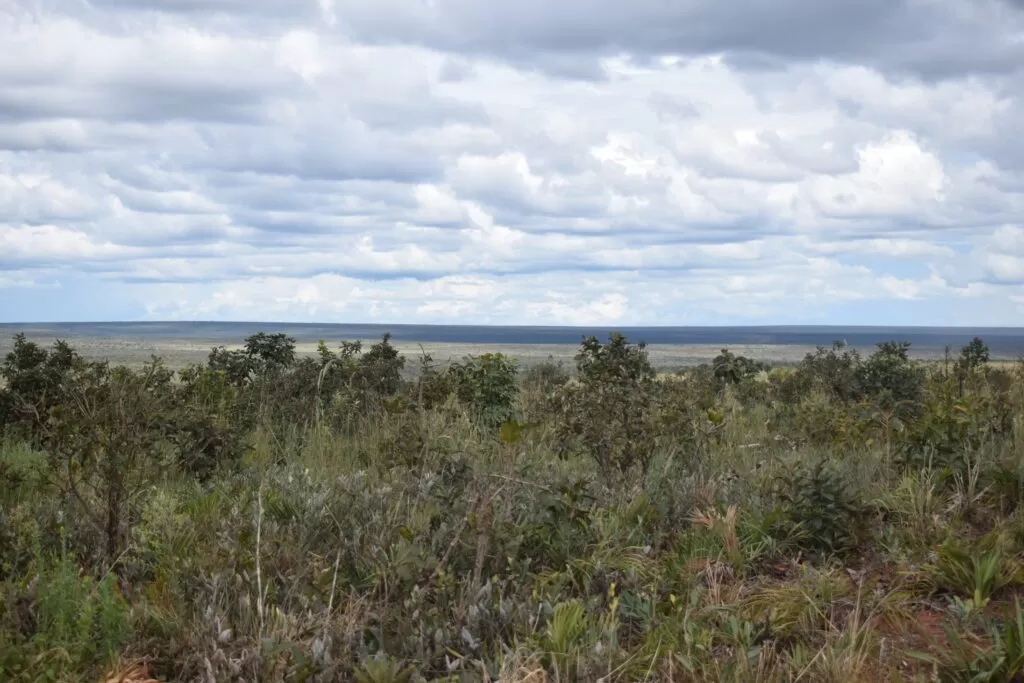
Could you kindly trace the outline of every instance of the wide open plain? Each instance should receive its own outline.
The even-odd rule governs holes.
[[[571,364],[581,338],[590,333],[605,339],[609,330],[566,328],[344,325],[301,325],[285,323],[132,323],[0,324],[0,356],[8,353],[16,333],[24,333],[31,339],[47,346],[59,338],[67,341],[85,357],[138,367],[155,355],[174,368],[204,361],[213,346],[240,347],[245,337],[257,331],[284,332],[296,338],[298,354],[314,354],[321,339],[334,349],[344,340],[361,340],[365,346],[379,340],[384,331],[394,331],[393,343],[409,360],[407,367],[415,367],[414,359],[424,351],[441,364],[470,355],[498,352],[514,357],[524,366],[550,360]],[[950,328],[826,328],[802,327],[724,328],[650,328],[622,330],[631,341],[647,341],[651,360],[659,370],[667,371],[711,361],[724,347],[737,354],[777,364],[797,363],[819,344],[828,346],[834,340],[844,340],[868,355],[877,341],[890,339],[912,341],[912,354],[919,359],[941,359],[948,344],[954,353],[976,333],[989,344],[994,360],[1012,361],[1024,355],[1024,330],[1008,328],[973,330]]]

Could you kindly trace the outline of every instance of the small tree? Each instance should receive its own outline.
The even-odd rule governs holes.
[[[714,377],[719,386],[731,385],[736,386],[751,378],[766,367],[761,363],[741,355],[737,356],[727,349],[722,349],[721,353],[713,359],[712,365]]]
[[[259,332],[245,339],[245,353],[253,361],[256,371],[263,374],[288,368],[295,362],[295,352],[296,340],[283,333],[270,334]]]
[[[74,386],[76,377],[92,367],[64,341],[56,341],[51,350],[44,349],[34,342],[29,341],[23,333],[14,336],[14,344],[0,368],[0,374],[6,386],[0,393],[0,427],[20,425],[24,428],[21,436],[33,440],[41,427],[47,420],[52,409],[66,400],[70,387]]]
[[[137,517],[136,509],[141,503],[139,494],[163,466],[160,457],[173,425],[173,373],[155,359],[139,372],[120,367],[108,370],[104,364],[93,364],[67,390],[67,400],[52,409],[45,424],[40,429],[41,442],[48,454],[53,482],[77,504],[78,511],[103,534],[105,559],[110,563],[120,554],[130,523]]]
[[[354,373],[354,382],[360,390],[381,397],[394,395],[401,388],[402,374],[405,364],[405,359],[390,342],[391,337],[390,333],[385,333],[381,341],[371,346],[367,352],[358,358],[357,366]]]
[[[981,338],[976,336],[972,341],[961,349],[959,365],[968,373],[987,364],[990,358],[990,352],[989,348]]]
[[[260,331],[246,339],[242,350],[229,350],[222,346],[213,348],[208,358],[208,367],[214,370],[224,372],[233,384],[240,385],[259,377],[275,374],[292,366],[295,361],[295,339],[281,333],[269,334]]]
[[[594,337],[585,338],[576,357],[578,383],[567,384],[562,390],[558,429],[563,448],[580,448],[594,458],[604,475],[624,474],[637,465],[645,472],[653,456],[656,442],[652,406],[655,395],[655,373],[643,344],[631,345],[623,335],[614,332],[606,344],[602,344]]]
[[[513,359],[499,353],[466,358],[462,363],[453,364],[448,371],[453,381],[455,393],[460,402],[471,408],[477,418],[488,427],[494,427],[513,418],[519,391],[517,380],[518,369]]]
[[[804,394],[809,387],[817,387],[823,390],[833,399],[846,402],[853,399],[859,395],[858,370],[861,364],[861,358],[856,349],[851,349],[844,341],[835,341],[831,349],[819,346],[814,353],[807,354],[796,373],[804,386],[797,394]]]
[[[856,375],[859,387],[866,397],[873,399],[883,406],[890,408],[903,404],[920,401],[924,380],[924,371],[909,358],[910,343],[889,341],[878,344],[877,351],[857,368]]]
[[[238,462],[248,447],[248,433],[252,429],[255,416],[241,399],[242,391],[230,381],[226,375],[202,366],[193,366],[180,371],[176,393],[174,424],[168,439],[178,448],[178,463],[183,470],[203,479],[208,478],[218,466]]]

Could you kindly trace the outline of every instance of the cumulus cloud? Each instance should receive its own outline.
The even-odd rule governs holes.
[[[172,0],[48,1],[0,3],[0,255],[0,320],[136,318],[639,325],[769,323],[1013,324],[1024,305],[1024,9],[1014,0],[898,0],[827,3],[808,0],[693,2],[406,0]]]

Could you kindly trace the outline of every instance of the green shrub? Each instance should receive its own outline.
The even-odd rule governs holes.
[[[636,466],[645,473],[656,450],[655,417],[651,408],[657,392],[655,373],[643,344],[631,345],[621,334],[612,334],[608,343],[602,344],[594,337],[585,338],[576,357],[578,381],[566,385],[561,392],[557,428],[563,451],[579,449],[591,456],[606,477],[624,475]]]
[[[65,553],[57,559],[39,558],[37,578],[25,589],[23,599],[31,602],[31,621],[21,621],[24,631],[11,639],[11,632],[0,633],[0,680],[75,680],[96,679],[104,667],[118,655],[130,636],[130,609],[117,588],[115,576],[108,573],[98,581],[82,575],[77,563],[70,554]],[[4,612],[14,607],[5,601],[0,607]]]
[[[763,363],[750,359],[744,356],[737,356],[727,349],[723,349],[720,354],[713,359],[712,364],[713,373],[720,386],[739,385],[750,380],[758,373],[767,368]]]
[[[405,364],[405,359],[390,342],[390,334],[385,334],[381,341],[371,346],[368,351],[358,358],[357,365],[353,374],[353,384],[358,390],[376,397],[392,396],[398,392],[401,386],[403,369]]]
[[[174,424],[168,438],[177,448],[179,466],[185,471],[202,479],[208,478],[218,467],[237,463],[247,450],[250,432],[255,427],[254,414],[244,402],[244,398],[226,373],[199,366],[193,366],[180,372],[175,411],[173,415]]]
[[[518,370],[515,361],[501,354],[485,354],[478,357],[469,357],[462,362],[451,365],[448,370],[454,391],[460,402],[467,406],[482,423],[491,427],[499,425],[513,418],[519,389],[517,378]]]
[[[779,399],[788,403],[798,403],[803,396],[820,390],[831,400],[845,402],[857,398],[861,393],[857,372],[862,362],[859,353],[842,342],[835,342],[830,350],[819,346],[815,352],[807,354],[795,371],[777,378]]]
[[[27,340],[25,334],[17,334],[14,339],[12,350],[7,354],[0,369],[0,375],[5,385],[0,391],[0,429],[9,432],[11,436],[29,439],[38,445],[38,436],[50,418],[53,411],[69,399],[68,393],[80,382],[85,381],[90,374],[101,374],[106,369],[103,364],[85,362],[66,342],[58,340],[50,350],[45,350],[35,343]]]
[[[877,351],[857,367],[856,376],[860,391],[866,396],[887,407],[916,402],[920,399],[924,384],[924,370],[909,358],[910,342],[884,342],[878,344]]]
[[[140,493],[165,470],[168,458],[173,452],[167,446],[173,423],[174,405],[173,373],[156,360],[137,372],[121,367],[108,370],[104,367],[67,389],[67,400],[52,410],[50,418],[38,436],[48,456],[52,480],[73,500],[75,514],[83,516],[103,537],[103,558],[110,563],[120,554],[130,524],[136,516]]]
[[[857,498],[836,468],[823,459],[812,466],[799,461],[789,466],[776,478],[776,494],[779,505],[778,535],[783,538],[798,539],[798,547],[822,557],[834,554],[843,555],[857,548],[869,511]]]

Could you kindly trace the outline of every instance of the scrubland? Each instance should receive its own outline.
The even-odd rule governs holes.
[[[543,363],[520,369],[507,355],[484,354],[441,366],[427,356],[405,358],[391,343],[327,345],[301,358],[285,335],[257,334],[238,349],[215,348],[204,363],[173,371],[156,359],[143,367],[116,367],[83,358],[64,342],[45,348],[18,336],[0,371],[0,681],[534,681],[1024,681],[1024,615],[1018,602],[1024,574],[1024,364],[991,364],[982,339],[929,364],[913,360],[905,343],[886,343],[867,357],[841,345],[819,349],[794,366],[776,369],[725,350],[710,363],[670,375],[656,374],[645,349],[620,337],[583,340],[572,364]]]

